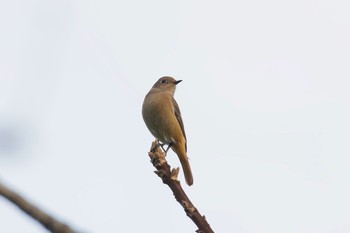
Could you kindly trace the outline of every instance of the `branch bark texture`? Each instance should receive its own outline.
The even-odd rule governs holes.
[[[188,217],[195,223],[198,228],[197,233],[214,233],[206,219],[204,215],[203,216],[199,213],[198,209],[194,206],[186,194],[177,178],[178,173],[180,168],[175,169],[171,169],[165,158],[165,154],[159,146],[157,141],[154,141],[151,146],[151,150],[149,153],[153,166],[158,170],[154,172],[162,179],[162,180],[172,191],[175,198],[182,206]]]
[[[2,196],[6,199],[11,202],[31,217],[36,220],[48,230],[53,233],[77,233],[72,229],[67,225],[63,223],[62,223],[43,211],[28,201],[23,197],[17,193],[13,191],[0,182],[0,196]]]

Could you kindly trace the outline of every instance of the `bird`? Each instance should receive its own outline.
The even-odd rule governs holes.
[[[190,187],[193,183],[193,177],[187,154],[187,140],[183,122],[179,106],[174,98],[174,94],[176,89],[176,85],[183,80],[176,80],[172,77],[168,76],[164,76],[159,79],[152,87],[145,97],[142,107],[142,113],[143,119],[147,127],[153,136],[162,143],[168,145],[166,152],[167,154],[169,147],[176,153],[182,166],[186,182]]]

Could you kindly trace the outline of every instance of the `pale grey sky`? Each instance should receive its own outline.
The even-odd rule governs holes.
[[[194,175],[194,186],[185,188],[193,202],[206,217],[217,233],[350,233],[350,187],[349,182],[350,142],[350,3],[346,1],[170,1],[32,1],[14,0],[1,3],[0,11],[0,179],[46,210],[79,230],[86,232],[162,232],[194,232],[195,226],[185,215],[180,205],[174,200],[170,191],[154,174],[147,153],[153,138],[142,121],[141,108],[144,96],[159,77],[167,74],[184,81],[178,86],[175,96],[180,106],[188,139],[188,152]],[[0,199],[0,232],[46,232],[41,227],[4,200]],[[176,156],[171,152],[167,158],[172,166],[180,166]]]

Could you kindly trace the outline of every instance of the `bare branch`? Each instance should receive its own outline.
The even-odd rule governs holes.
[[[36,220],[47,229],[53,233],[76,233],[75,231],[71,229],[68,225],[65,224],[60,222],[51,216],[44,212],[34,205],[32,204],[23,197],[18,194],[10,189],[0,182],[0,196],[2,196],[6,199],[11,202],[31,217]]]
[[[151,157],[151,162],[156,169],[155,173],[162,179],[163,183],[167,184],[172,191],[175,198],[183,207],[188,217],[195,223],[198,228],[197,233],[214,233],[210,226],[206,220],[204,215],[202,216],[197,209],[192,203],[184,191],[180,183],[177,179],[178,171],[179,173],[179,168],[171,170],[165,158],[165,153],[161,150],[157,140],[152,143],[151,149],[149,153],[150,159]]]

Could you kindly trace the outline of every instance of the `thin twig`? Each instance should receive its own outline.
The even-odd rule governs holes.
[[[160,148],[157,141],[154,141],[152,144],[151,149],[149,153],[150,159],[151,157],[151,162],[156,169],[155,173],[162,179],[163,183],[167,184],[172,191],[175,198],[182,206],[188,217],[195,223],[198,228],[197,233],[214,233],[207,221],[204,215],[202,216],[197,209],[192,203],[184,191],[180,183],[177,179],[178,171],[179,173],[179,168],[171,170],[170,167],[165,158],[165,154]]]
[[[10,189],[4,185],[5,184],[0,183],[0,196],[2,196],[6,199],[11,202],[31,217],[36,220],[47,229],[53,233],[76,233],[76,231],[72,230],[69,226],[57,220],[43,211],[39,209],[39,208],[32,204],[23,197]]]

